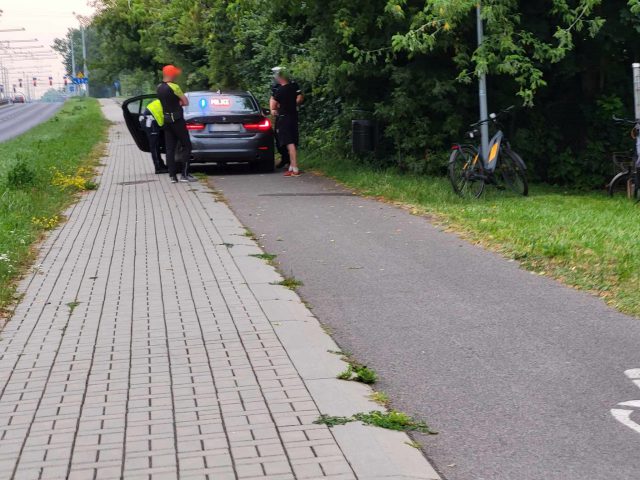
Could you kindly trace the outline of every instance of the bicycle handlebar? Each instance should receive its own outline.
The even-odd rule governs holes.
[[[511,111],[515,108],[515,105],[513,105],[497,113],[491,113],[488,118],[484,120],[480,120],[480,121],[470,125],[472,128],[477,127],[486,123],[491,122],[496,122],[499,118],[505,114],[509,113]]]
[[[620,118],[615,115],[614,114],[612,118],[614,122],[632,125],[638,125],[640,122],[640,120],[633,120],[622,118]]]

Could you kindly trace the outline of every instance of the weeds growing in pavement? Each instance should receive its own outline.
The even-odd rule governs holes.
[[[292,277],[286,277],[281,281],[274,284],[279,285],[280,285],[285,287],[291,290],[296,290],[298,287],[303,286],[303,282]]]
[[[244,236],[251,239],[252,240],[257,241],[257,237],[250,229],[246,228],[245,229]]]
[[[331,427],[339,425],[344,425],[351,422],[359,421],[366,425],[370,425],[392,430],[401,431],[415,431],[430,434],[435,434],[438,432],[431,430],[425,422],[416,420],[402,412],[392,410],[388,412],[374,411],[357,413],[349,417],[322,415],[313,423],[318,424],[323,424]]]
[[[266,253],[262,253],[258,254],[254,254],[250,256],[261,259],[265,261],[269,264],[272,265],[277,257],[277,255]]]
[[[81,303],[76,300],[76,301],[74,301],[67,303],[69,309],[71,315],[80,304]]]
[[[354,364],[349,364],[346,370],[341,373],[336,377],[343,380],[356,381],[367,384],[374,384],[377,380],[377,375],[375,371],[365,366]]]
[[[382,406],[387,407],[389,406],[390,402],[390,400],[387,394],[383,392],[375,391],[373,392],[372,392],[370,396],[369,396],[372,401]]]

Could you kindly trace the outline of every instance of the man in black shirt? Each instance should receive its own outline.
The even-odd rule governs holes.
[[[290,168],[284,175],[289,177],[300,176],[297,160],[297,147],[299,142],[298,119],[298,114],[297,107],[303,103],[304,97],[300,88],[296,82],[291,82],[286,72],[280,70],[276,77],[279,87],[274,91],[270,101],[270,107],[272,112],[276,117],[276,132],[279,147],[286,148],[289,154],[290,160]]]
[[[278,119],[276,116],[275,121],[275,137],[277,149],[281,157],[281,161],[278,168],[284,168],[288,169],[290,165],[290,159],[288,150],[286,146],[280,144],[278,140],[277,134],[278,126]],[[279,74],[283,67],[275,67],[271,69],[273,73],[273,81],[271,87],[271,96],[275,97],[276,93],[280,87],[280,83],[278,82]]]
[[[172,183],[177,183],[177,172],[176,153],[178,141],[182,146],[186,160],[182,170],[181,182],[197,181],[189,173],[189,160],[192,146],[184,117],[183,107],[189,105],[189,101],[181,89],[175,82],[182,73],[180,69],[172,65],[168,65],[163,68],[163,82],[157,87],[157,94],[162,106],[164,117],[164,124],[166,159],[170,177]]]

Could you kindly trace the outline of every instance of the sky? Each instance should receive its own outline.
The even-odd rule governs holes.
[[[9,92],[14,84],[18,85],[18,79],[26,76],[31,81],[30,86],[33,95],[32,79],[35,75],[38,79],[34,97],[39,97],[49,88],[48,81],[49,76],[53,77],[54,86],[60,86],[63,82],[64,70],[61,57],[51,50],[54,39],[65,36],[69,27],[78,27],[78,22],[74,16],[73,12],[90,17],[94,10],[88,5],[88,0],[0,0],[0,9],[2,13],[0,17],[0,60],[9,72]],[[50,52],[56,58],[28,59],[18,59],[8,54],[5,42],[19,40],[34,40],[38,42],[20,42],[10,43],[9,47],[29,47],[11,50],[15,54],[22,52]],[[3,29],[25,28],[25,31],[11,32],[2,32]]]

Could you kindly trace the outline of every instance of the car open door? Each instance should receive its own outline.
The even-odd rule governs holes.
[[[146,134],[139,120],[139,118],[145,110],[147,105],[152,101],[156,99],[158,95],[152,94],[148,94],[131,98],[125,101],[122,106],[125,122],[135,142],[139,149],[145,152],[149,152],[150,150],[149,142]],[[164,152],[164,143],[162,140],[162,149]]]

